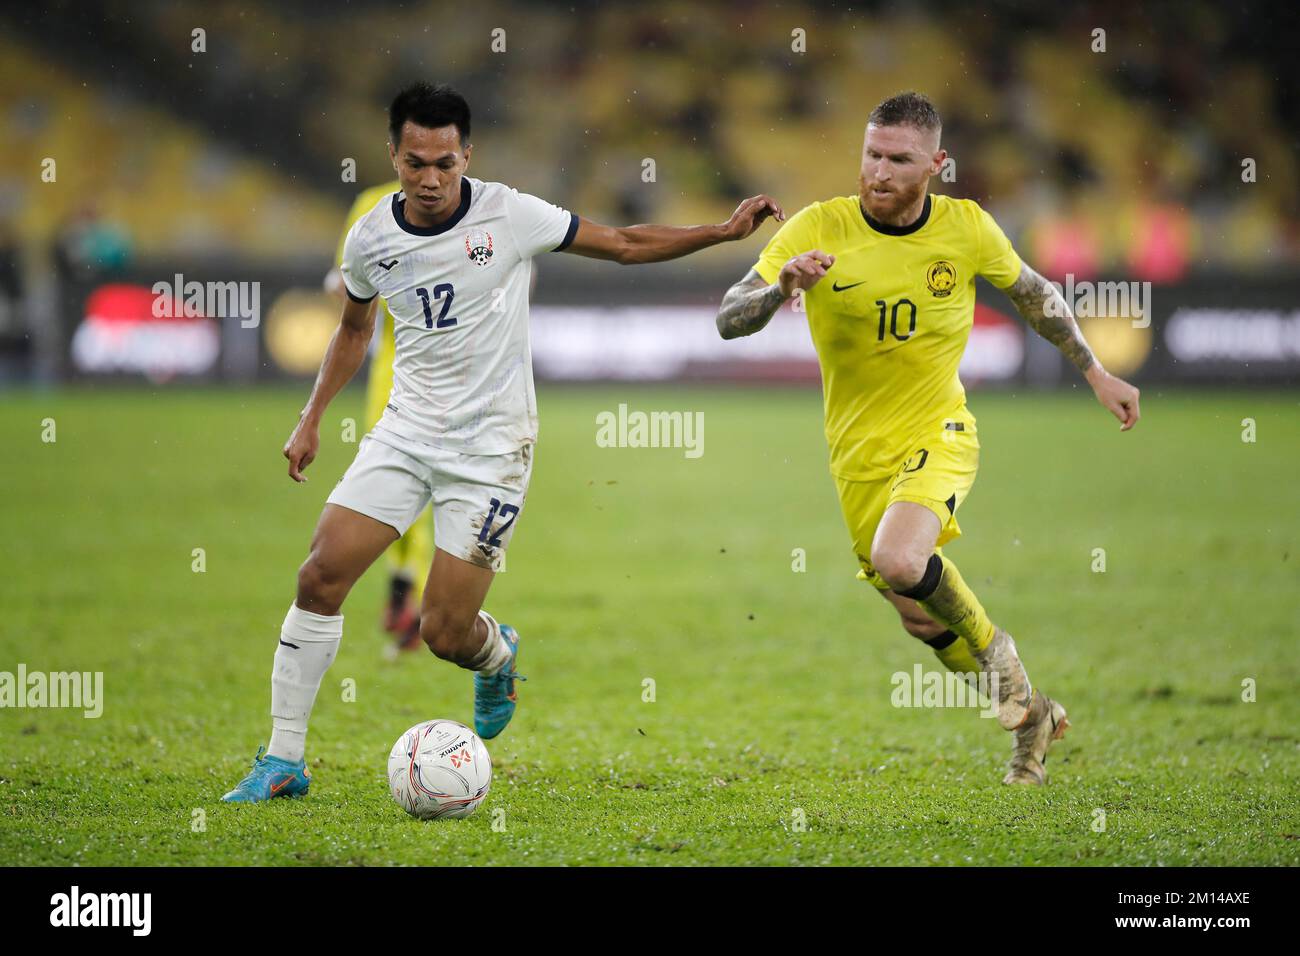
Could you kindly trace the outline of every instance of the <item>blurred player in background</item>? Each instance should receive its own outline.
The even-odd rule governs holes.
[[[426,508],[410,527],[386,552],[389,572],[389,591],[381,626],[395,639],[391,647],[398,650],[414,650],[420,648],[418,607],[423,591],[424,581],[433,558],[432,519],[431,510]],[[365,405],[365,429],[368,433],[380,420],[393,387],[393,363],[395,356],[394,319],[384,300],[379,298],[375,302],[377,327],[367,379]],[[326,277],[326,290],[342,299],[347,297],[340,269],[346,236],[356,222],[378,204],[400,190],[400,183],[395,180],[366,190],[360,194],[349,211],[337,251],[335,266]]]
[[[474,672],[474,724],[483,739],[499,735],[515,714],[519,634],[481,609],[525,503],[538,429],[528,333],[528,290],[534,257],[561,251],[628,264],[664,261],[751,235],[768,216],[784,217],[769,196],[750,197],[723,224],[686,227],[642,225],[618,228],[601,225],[507,186],[466,176],[471,154],[469,105],[455,90],[418,83],[401,91],[389,107],[389,156],[402,188],[359,217],[346,236],[340,268],[347,298],[306,408],[284,448],[291,478],[300,482],[319,449],[319,422],[329,403],[361,366],[374,333],[374,298],[383,297],[394,320],[393,387],[378,423],[362,441],[352,465],[329,495],[297,580],[297,595],[281,627],[271,682],[273,733],[248,774],[223,800],[249,803],[306,793],[310,783],[305,761],[306,726],[323,676],[337,654],[343,627],[342,605],[355,582],[414,522],[432,500],[438,542],[421,601],[419,636],[435,655]]]
[[[980,454],[974,419],[967,408],[957,369],[973,322],[977,274],[1008,294],[1025,322],[1060,349],[1092,386],[1098,400],[1129,429],[1139,420],[1138,390],[1106,372],[1096,360],[1059,291],[1020,260],[994,219],[973,201],[928,194],[929,178],[939,172],[948,154],[940,148],[941,120],[932,103],[924,95],[904,92],[878,105],[868,119],[857,194],[813,204],[790,218],[775,234],[752,270],[726,293],[716,321],[724,339],[761,331],[784,301],[800,290],[822,370],[830,467],[864,578],[898,610],[905,631],[927,643],[951,671],[988,674],[1001,726],[1014,732],[1013,755],[1004,783],[1042,785],[1048,748],[1069,726],[1064,707],[1032,687],[1010,634],[995,625],[940,546],[961,535],[955,514],[974,483]]]

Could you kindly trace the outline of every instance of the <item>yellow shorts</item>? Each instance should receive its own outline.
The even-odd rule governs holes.
[[[961,532],[955,514],[973,485],[979,465],[979,445],[973,417],[964,406],[944,419],[931,430],[916,439],[896,474],[881,479],[853,480],[834,476],[843,514],[861,567],[858,577],[882,591],[890,588],[876,572],[869,559],[876,530],[887,508],[896,501],[914,502],[928,508],[939,518],[941,529],[936,545],[942,545],[960,536]]]

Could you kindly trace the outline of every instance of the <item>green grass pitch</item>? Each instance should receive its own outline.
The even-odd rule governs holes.
[[[308,485],[289,482],[280,450],[306,395],[301,388],[234,391],[115,389],[7,393],[1,402],[0,671],[103,671],[105,704],[99,720],[60,709],[0,709],[0,858],[11,864],[971,864],[1200,865],[1300,863],[1300,494],[1300,402],[1293,393],[1144,393],[1144,420],[1128,435],[1086,394],[971,394],[984,454],[980,476],[960,515],[965,536],[947,549],[994,618],[1015,635],[1034,682],[1066,703],[1075,727],[1051,757],[1047,789],[1002,788],[1009,736],[972,710],[894,708],[891,674],[938,663],[855,574],[855,567],[827,471],[817,392],[785,389],[541,388],[541,438],[528,506],[487,608],[522,631],[520,713],[491,747],[497,775],[485,806],[469,821],[414,822],[390,800],[384,777],[386,754],[400,732],[423,718],[471,719],[471,675],[422,652],[385,663],[378,623],[385,575],[372,569],[346,605],[345,642],[319,693],[307,748],[315,783],[307,799],[233,808],[218,803],[269,734],[269,671],[280,624],[321,503],[356,449],[340,440],[342,419],[362,414],[356,389],[334,404]],[[633,409],[704,411],[704,453],[596,447],[596,414],[625,402]],[[1242,441],[1243,418],[1256,421],[1257,441]],[[54,419],[56,442],[42,442],[42,420]],[[206,572],[192,571],[194,548],[205,549]],[[1105,548],[1105,573],[1093,572],[1095,548]],[[805,549],[806,571],[793,571],[794,549]]]

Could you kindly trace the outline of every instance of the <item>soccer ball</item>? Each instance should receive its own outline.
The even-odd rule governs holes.
[[[492,778],[491,758],[481,739],[465,725],[446,719],[437,719],[418,724],[406,731],[394,744],[388,759],[388,779],[391,793],[396,802],[412,815],[421,820],[470,817],[487,796]]]

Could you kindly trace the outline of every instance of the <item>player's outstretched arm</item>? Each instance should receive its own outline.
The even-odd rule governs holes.
[[[1131,429],[1140,418],[1138,389],[1102,368],[1083,336],[1069,306],[1058,289],[1030,267],[1022,263],[1021,273],[1016,282],[1005,291],[1026,323],[1045,339],[1055,345],[1081,372],[1092,387],[1100,403],[1114,414],[1121,423],[1122,432]]]
[[[319,447],[319,423],[327,406],[338,392],[354,375],[364,360],[373,331],[375,319],[375,300],[358,302],[349,297],[345,301],[339,326],[331,340],[308,402],[282,452],[289,462],[289,476],[300,483],[308,480],[302,473],[315,458]]]
[[[781,270],[775,283],[767,284],[756,270],[752,269],[724,295],[716,320],[718,330],[723,340],[754,334],[766,326],[779,307],[799,289],[810,289],[823,277],[834,261],[834,257],[818,250],[812,250],[788,260]]]
[[[775,200],[763,194],[744,200],[726,223],[685,227],[648,224],[623,227],[611,227],[580,218],[579,226],[572,242],[564,251],[593,258],[603,259],[625,264],[653,263],[677,258],[723,242],[743,239],[751,235],[769,215],[784,221],[784,213]]]

